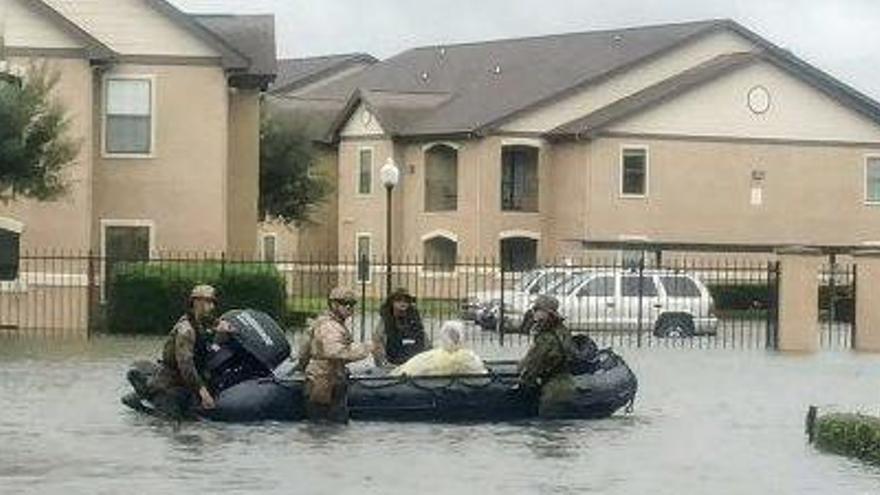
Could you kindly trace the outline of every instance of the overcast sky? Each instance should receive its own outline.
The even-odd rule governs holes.
[[[602,29],[713,18],[731,18],[880,101],[880,0],[172,0],[184,10],[198,12],[275,13],[279,57],[286,58],[352,52],[366,52],[381,58],[418,46]]]

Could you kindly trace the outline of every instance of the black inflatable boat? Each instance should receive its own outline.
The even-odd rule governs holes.
[[[486,375],[470,375],[415,377],[387,376],[387,370],[376,368],[352,375],[349,393],[349,408],[352,419],[411,421],[498,421],[538,417],[538,395],[519,387],[515,361],[490,361],[485,364],[490,372]],[[267,420],[293,421],[305,419],[303,374],[293,371],[294,365],[290,358],[290,346],[281,328],[266,314],[253,310],[230,311],[221,317],[238,331],[229,343],[213,351],[208,360],[206,374],[216,402],[216,409],[197,412],[199,416],[212,420],[240,422]],[[566,418],[604,418],[633,402],[637,389],[637,380],[622,358],[609,349],[592,353],[576,366],[575,378],[578,393],[567,409]],[[159,369],[156,363],[139,361],[128,371],[130,381],[146,381]],[[142,412],[160,415],[147,396],[130,394],[123,401],[126,405]]]

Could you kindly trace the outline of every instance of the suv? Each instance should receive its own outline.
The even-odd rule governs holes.
[[[551,289],[563,280],[568,279],[575,273],[571,269],[549,268],[533,269],[524,273],[512,289],[506,289],[503,295],[505,307],[527,305],[533,296]],[[472,320],[484,328],[495,328],[493,317],[502,299],[502,294],[500,290],[487,290],[468,293],[467,297],[461,301],[461,318],[465,320]]]
[[[621,270],[595,270],[573,274],[569,278],[544,292],[560,299],[560,314],[566,318],[566,323],[572,330],[611,331],[649,329],[658,337],[687,336],[716,333],[718,321],[714,314],[714,302],[708,289],[695,275],[678,271],[662,270],[644,270],[641,275],[637,272]],[[512,305],[507,305],[510,324],[517,324],[535,296],[525,301],[514,300]]]

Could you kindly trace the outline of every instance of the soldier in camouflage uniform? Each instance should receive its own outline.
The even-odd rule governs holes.
[[[533,323],[530,330],[534,333],[534,342],[518,366],[521,383],[526,390],[540,390],[539,411],[540,417],[566,417],[567,406],[575,393],[575,387],[570,368],[575,356],[575,349],[571,334],[564,324],[558,313],[558,302],[553,296],[541,295],[535,300],[532,309]]]
[[[189,310],[177,321],[163,347],[160,370],[147,384],[141,384],[129,377],[136,390],[142,391],[162,413],[178,419],[190,416],[195,407],[199,406],[203,409],[211,409],[215,407],[214,399],[206,385],[203,375],[203,371],[211,345],[225,340],[233,330],[226,321],[221,321],[213,329],[213,317],[216,300],[214,287],[206,285],[198,285],[192,289],[189,302]]]
[[[348,386],[348,372],[345,364],[364,359],[369,356],[372,347],[362,344],[354,343],[352,335],[345,325],[346,320],[351,317],[356,301],[353,291],[340,287],[332,289],[328,299],[328,310],[314,321],[298,351],[298,368],[305,371],[306,377],[305,391],[306,399],[306,411],[309,419],[348,422],[347,396]]]

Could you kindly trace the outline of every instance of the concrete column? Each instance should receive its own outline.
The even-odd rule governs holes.
[[[816,352],[819,342],[818,309],[818,276],[823,258],[820,250],[802,247],[791,247],[778,250],[780,262],[779,301],[779,350],[791,352]]]
[[[877,292],[880,288],[880,250],[873,249],[855,252],[856,262],[856,268],[855,321],[856,329],[853,347],[857,351],[880,352],[880,305],[877,304],[876,297]]]
[[[260,108],[260,94],[258,90],[234,89],[229,93],[229,125],[227,179],[227,229],[226,252],[238,256],[249,256],[255,254],[257,246],[257,235],[259,184]]]

